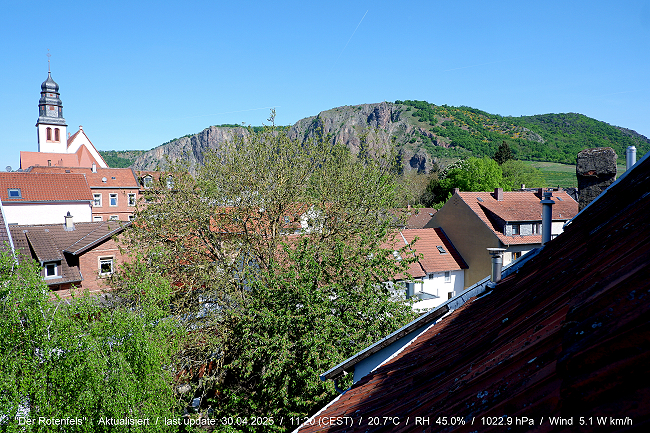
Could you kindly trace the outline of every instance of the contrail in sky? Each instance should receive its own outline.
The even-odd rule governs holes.
[[[352,38],[356,32],[360,25],[363,20],[368,12],[368,9],[364,14],[360,21],[345,45],[337,57],[335,61],[332,65],[332,69],[329,71],[331,72],[349,43]]]

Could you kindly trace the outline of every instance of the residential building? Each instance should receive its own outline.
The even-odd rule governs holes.
[[[92,195],[85,176],[80,174],[40,173],[18,172],[0,172],[0,199],[2,200],[7,223],[24,225],[31,224],[50,224],[63,223],[65,215],[70,214],[79,222],[92,222]]]
[[[502,248],[506,249],[503,259],[504,266],[519,258],[524,254],[542,244],[542,223],[541,188],[538,192],[524,191],[504,192],[500,187],[493,192],[455,192],[447,202],[433,217],[430,226],[441,227],[469,266],[465,271],[465,287],[469,287],[491,272],[490,256],[486,254],[486,248]],[[563,225],[578,213],[578,204],[564,190],[553,191],[552,221],[551,238],[561,234]]]
[[[84,174],[88,183],[92,194],[92,221],[102,221],[115,220],[128,221],[132,219],[139,199],[140,185],[133,170],[129,168],[101,168],[97,167],[87,168],[63,167],[45,167],[37,166],[28,168],[28,173]]]
[[[650,227],[647,216],[650,212],[650,159],[648,154],[570,221],[562,234],[504,269],[501,280],[494,283],[483,280],[459,295],[322,374],[321,380],[336,380],[346,373],[354,373],[353,385],[296,429],[301,433],[320,431],[326,428],[328,432],[489,430],[564,431],[606,429],[610,431],[641,430],[650,416],[648,370],[648,346],[650,341],[648,289],[650,278]]]
[[[116,237],[131,223],[116,221],[90,222],[75,222],[68,216],[64,222],[57,224],[33,225],[15,225],[9,226],[10,231],[19,260],[30,259],[36,260],[42,268],[42,276],[52,292],[64,298],[69,297],[73,293],[87,290],[91,293],[97,293],[108,288],[105,283],[124,259]]]
[[[406,253],[417,258],[415,262],[410,264],[406,274],[394,276],[400,287],[405,290],[408,298],[415,298],[414,309],[421,310],[427,310],[438,306],[464,289],[464,270],[467,266],[441,228],[430,228],[428,229],[404,229],[395,234],[391,245],[395,250],[396,258],[403,259],[398,254],[399,249],[414,242]]]
[[[67,125],[63,115],[63,108],[58,85],[52,78],[49,70],[48,77],[41,85],[41,96],[39,100],[39,116],[36,122],[38,143],[38,152],[20,151],[20,168],[24,170],[32,166],[90,167],[94,164],[98,167],[107,168],[108,166],[80,126],[78,131],[73,135],[69,137],[67,133]]]

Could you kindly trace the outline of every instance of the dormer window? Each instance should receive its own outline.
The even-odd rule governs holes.
[[[520,225],[518,224],[512,224],[512,235],[519,235],[520,233]]]
[[[153,180],[152,176],[148,175],[143,178],[143,186],[146,188],[150,188],[152,185]]]
[[[58,270],[57,263],[55,262],[44,263],[44,276],[46,279],[59,277],[58,276]]]
[[[166,185],[168,189],[172,189],[174,185],[173,179],[172,176],[168,176],[166,181]]]
[[[8,190],[8,198],[11,199],[18,199],[22,198],[21,191],[21,189],[19,188],[11,188],[9,189]]]

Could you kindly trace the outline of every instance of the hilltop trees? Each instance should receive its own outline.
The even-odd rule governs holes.
[[[194,178],[173,167],[173,187],[167,188],[164,181],[147,192],[148,205],[139,212],[130,240],[147,258],[148,266],[167,275],[177,287],[172,306],[187,332],[178,367],[180,381],[194,386],[189,396],[203,397],[203,406],[210,405],[215,416],[275,416],[275,424],[265,426],[266,431],[287,428],[278,425],[279,417],[305,416],[333,397],[332,385],[320,381],[317,375],[410,320],[414,315],[403,301],[395,302],[387,288],[381,283],[404,269],[409,260],[395,261],[392,248],[381,248],[388,239],[394,215],[388,212],[403,195],[395,179],[394,159],[382,157],[382,150],[370,144],[366,153],[374,158],[352,155],[347,149],[323,139],[304,144],[289,139],[283,131],[269,127],[205,156],[205,162]],[[244,430],[254,431],[256,426],[240,426]]]

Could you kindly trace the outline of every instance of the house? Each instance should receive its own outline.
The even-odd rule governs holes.
[[[650,212],[650,159],[648,154],[568,223],[563,234],[530,253],[504,270],[503,279],[496,283],[483,281],[321,375],[322,380],[340,380],[345,372],[354,372],[353,385],[297,429],[301,433],[326,430],[330,432],[385,431],[500,431],[508,429],[532,431],[591,431],[604,428],[608,431],[642,430],[650,418],[650,383],[648,377],[650,346],[650,306],[648,288],[650,277],[650,227],[647,216]]]
[[[467,266],[441,228],[430,228],[428,229],[406,229],[399,231],[393,240],[391,247],[396,250],[415,241],[409,252],[417,256],[417,261],[410,263],[406,274],[395,277],[406,290],[407,297],[417,299],[413,306],[417,310],[427,310],[438,306],[464,289],[464,270]]]
[[[469,287],[491,272],[490,258],[486,253],[486,248],[502,248],[506,250],[503,259],[504,264],[510,263],[529,251],[541,245],[542,241],[541,224],[541,189],[536,192],[526,191],[505,192],[500,188],[496,188],[494,192],[455,192],[447,202],[433,217],[430,226],[443,228],[445,232],[468,266],[465,272],[465,287]],[[578,213],[578,204],[564,190],[553,191],[552,222],[551,238],[555,237],[562,232],[563,225]]]
[[[90,167],[94,164],[98,167],[107,168],[108,166],[80,126],[78,131],[72,136],[67,136],[67,125],[63,115],[63,106],[60,97],[58,84],[52,78],[48,69],[48,78],[41,84],[41,96],[39,100],[39,116],[36,122],[38,143],[38,152],[20,151],[20,168],[24,170],[32,166]]]
[[[36,260],[42,266],[42,275],[46,283],[53,292],[64,298],[69,297],[73,291],[87,290],[91,293],[96,293],[106,289],[104,282],[124,259],[116,238],[131,223],[116,221],[88,222],[74,222],[72,217],[67,217],[64,222],[57,224],[31,225],[15,225],[9,226],[10,231],[19,261],[28,258]]]
[[[18,172],[1,172],[0,177],[0,199],[2,200],[7,223],[24,225],[33,224],[49,224],[62,223],[67,214],[72,214],[77,222],[92,222],[92,195],[84,174],[40,173]]]
[[[129,168],[102,168],[94,166],[90,168],[62,167],[49,167],[35,166],[28,169],[28,173],[83,174],[88,182],[92,195],[92,221],[99,221],[116,220],[127,221],[132,220],[139,198],[140,185],[133,170]]]

